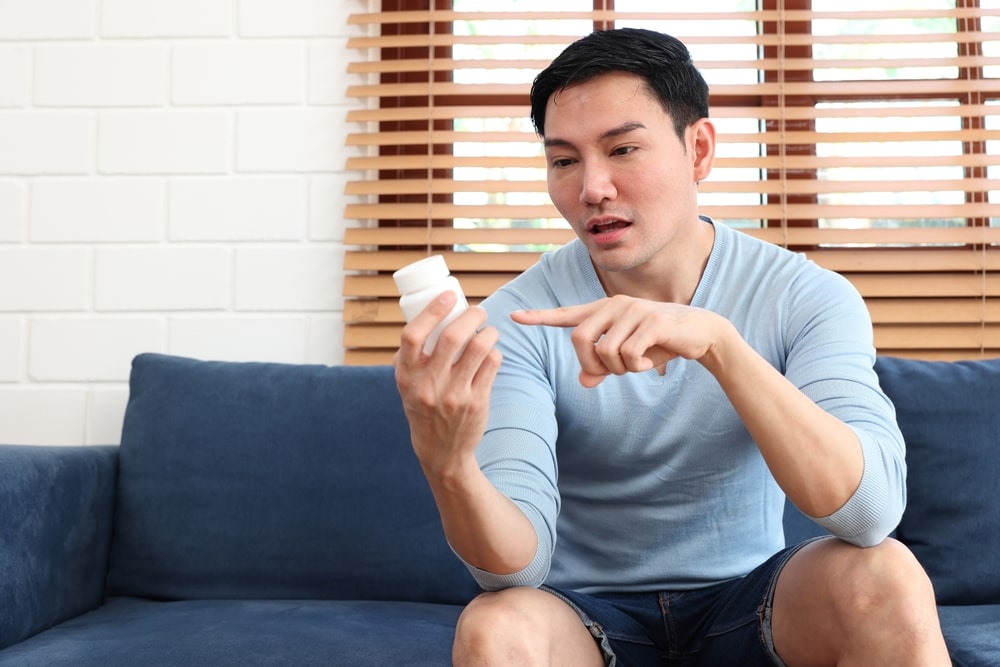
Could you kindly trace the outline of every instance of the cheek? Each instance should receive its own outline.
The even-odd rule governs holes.
[[[667,201],[676,203],[679,189],[678,175],[670,172],[670,170],[662,168],[637,169],[621,181],[620,192],[634,202],[647,202],[654,203],[662,201]]]
[[[554,174],[550,173],[547,177],[547,187],[551,200],[558,210],[565,215],[566,210],[580,203],[580,185],[570,174]]]

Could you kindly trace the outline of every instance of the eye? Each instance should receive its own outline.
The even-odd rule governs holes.
[[[556,158],[551,161],[551,165],[555,168],[564,168],[570,166],[574,163],[574,160],[570,158]]]
[[[625,156],[637,150],[637,147],[633,145],[624,145],[622,146],[618,146],[613,149],[611,153],[614,156]]]

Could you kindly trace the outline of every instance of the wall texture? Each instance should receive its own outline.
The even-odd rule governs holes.
[[[153,351],[213,359],[332,363],[341,362],[342,213],[344,205],[348,14],[367,9],[368,0],[0,0],[0,442],[28,444],[117,443],[125,405],[131,357],[140,352]]]

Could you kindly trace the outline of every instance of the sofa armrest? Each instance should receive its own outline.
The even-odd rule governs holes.
[[[0,445],[0,649],[20,641],[66,619],[97,607],[103,602],[111,541],[117,469],[117,446],[60,447]]]

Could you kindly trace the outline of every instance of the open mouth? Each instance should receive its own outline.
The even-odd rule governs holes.
[[[630,223],[623,221],[617,220],[612,222],[594,224],[590,228],[590,232],[596,234],[606,233],[627,227]]]
[[[587,223],[587,228],[590,233],[599,234],[619,230],[632,224],[626,220],[618,218],[609,218],[594,219]]]
[[[615,241],[624,230],[631,226],[630,222],[626,220],[618,218],[604,218],[592,220],[587,224],[587,230],[595,240],[601,243],[606,243]]]

